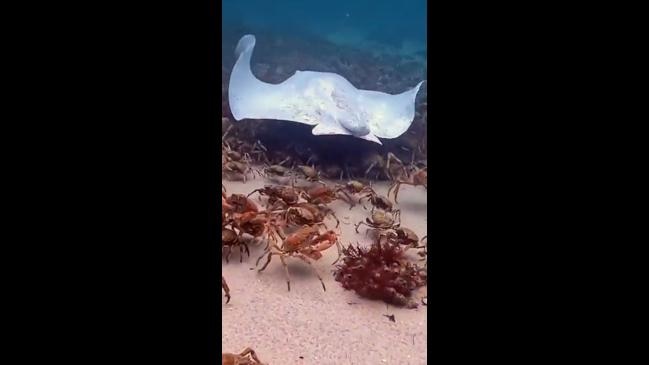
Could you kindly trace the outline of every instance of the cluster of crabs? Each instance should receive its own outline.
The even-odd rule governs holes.
[[[344,184],[327,184],[320,180],[316,172],[305,166],[301,166],[300,172],[310,184],[305,186],[296,187],[294,175],[291,185],[266,185],[247,194],[228,194],[224,185],[222,187],[222,252],[227,264],[230,259],[233,251],[238,248],[241,263],[245,253],[250,257],[249,243],[260,243],[265,246],[263,253],[256,261],[257,267],[262,259],[267,259],[258,272],[264,271],[271,261],[273,256],[277,256],[285,268],[287,287],[290,292],[290,278],[285,259],[291,257],[300,259],[310,266],[326,292],[326,287],[319,273],[310,263],[323,257],[322,252],[336,245],[338,252],[338,257],[333,264],[339,260],[343,251],[339,238],[339,232],[328,227],[324,221],[329,216],[336,221],[336,230],[341,223],[329,204],[336,200],[341,200],[349,204],[350,209],[359,204],[366,208],[364,201],[371,204],[371,217],[355,225],[356,233],[362,224],[379,232],[377,236],[399,245],[420,247],[415,245],[419,240],[413,231],[400,225],[400,211],[393,208],[393,204],[387,197],[377,194],[372,187],[357,181],[350,181]],[[264,171],[266,175],[280,172],[289,173],[283,169],[271,166]],[[257,193],[265,198],[265,206],[258,205],[251,197]],[[389,192],[394,191],[395,203],[401,181],[397,181],[390,187]],[[224,278],[221,279],[228,303],[230,299],[229,288]]]
[[[389,198],[378,194],[372,187],[355,180],[342,184],[326,184],[320,178],[318,172],[312,167],[299,165],[297,169],[290,169],[277,165],[265,167],[260,173],[270,179],[289,179],[290,185],[266,185],[247,194],[229,194],[222,184],[222,253],[227,264],[233,252],[238,249],[240,263],[245,255],[250,256],[249,244],[259,243],[264,246],[263,254],[256,260],[256,267],[264,257],[266,262],[257,271],[263,272],[276,255],[284,267],[288,291],[291,290],[289,273],[285,258],[297,258],[309,265],[326,292],[326,286],[321,276],[311,262],[323,257],[322,252],[332,247],[337,246],[338,257],[331,265],[336,264],[344,253],[344,264],[339,267],[336,277],[347,289],[354,289],[362,296],[373,299],[381,299],[389,303],[414,307],[401,290],[391,288],[381,289],[381,294],[366,294],[366,290],[356,288],[339,279],[350,275],[345,268],[346,263],[364,253],[359,249],[355,252],[353,246],[343,249],[339,241],[339,234],[336,230],[341,223],[329,204],[339,199],[349,204],[351,210],[358,204],[367,210],[366,202],[371,206],[370,217],[354,225],[357,233],[362,224],[373,230],[379,243],[410,248],[424,248],[424,256],[426,248],[412,230],[400,226],[400,211],[394,208]],[[238,354],[223,353],[223,364],[261,364],[254,351],[248,348]],[[222,286],[227,304],[231,300],[230,290],[224,277],[222,277]],[[388,196],[393,191],[395,203],[401,181],[397,180],[389,187]],[[265,205],[257,204],[251,197],[257,193],[264,198]],[[331,230],[323,220],[329,216],[337,223]],[[295,186],[298,177],[310,184],[304,186]],[[419,185],[427,186],[424,179]]]
[[[318,156],[317,151],[310,147],[304,147],[297,142],[283,143],[270,149],[259,139],[254,140],[258,133],[249,130],[261,130],[265,128],[252,128],[251,123],[270,123],[274,121],[247,121],[245,126],[235,125],[226,117],[222,117],[222,125],[225,132],[222,137],[222,172],[225,179],[233,181],[246,181],[261,175],[279,185],[289,185],[292,178],[303,178],[309,181],[322,183],[321,178],[342,180],[345,176],[348,181],[361,180],[375,180],[386,179],[392,182],[395,192],[395,201],[402,184],[427,187],[427,164],[425,147],[418,145],[413,152],[409,163],[405,163],[394,152],[386,152],[385,157],[373,148],[362,149],[359,153],[347,153],[342,167],[338,164],[332,164]],[[339,141],[356,142],[353,138],[343,136]],[[344,142],[336,146],[344,149]]]
[[[300,259],[310,265],[312,260],[320,260],[323,251],[336,245],[340,254],[341,248],[336,230],[328,229],[324,221],[325,217],[330,216],[336,221],[336,229],[339,225],[339,220],[328,204],[340,197],[339,193],[349,197],[344,188],[317,184],[308,188],[278,185],[267,185],[248,194],[227,194],[224,186],[222,193],[222,236],[223,256],[228,263],[233,249],[239,248],[241,263],[244,252],[249,256],[248,244],[254,241],[265,243],[264,252],[257,260],[257,266],[264,257],[266,262],[258,271],[263,272],[271,261],[273,256],[278,256],[285,268],[287,268],[285,258],[294,257]],[[266,198],[265,208],[260,207],[250,197],[255,194],[259,194]],[[320,280],[325,291],[326,287],[319,273],[312,267],[315,274]],[[229,291],[223,278],[223,287],[229,301]],[[290,292],[290,278],[286,269],[287,287]]]

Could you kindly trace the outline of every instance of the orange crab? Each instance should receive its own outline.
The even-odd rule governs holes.
[[[273,255],[278,255],[285,270],[288,290],[290,291],[290,278],[287,265],[285,261],[285,257],[296,257],[307,263],[321,282],[324,292],[327,288],[318,272],[312,265],[310,260],[319,260],[322,256],[322,252],[335,244],[338,249],[338,259],[333,263],[335,264],[340,257],[342,248],[338,240],[338,234],[331,230],[321,233],[319,229],[319,224],[311,226],[306,225],[297,231],[285,237],[281,230],[273,230],[283,241],[281,247],[274,242],[269,248],[257,261],[257,265],[265,255],[268,260],[258,272],[264,271],[270,262]]]
[[[403,184],[417,186],[424,186],[425,189],[427,189],[427,168],[421,168],[423,169],[416,168],[415,172],[409,176],[407,180],[395,180],[388,190],[388,197],[394,187],[394,197],[395,203],[398,203],[397,198],[398,193],[401,185]]]
[[[321,204],[328,204],[337,199],[343,200],[347,202],[352,206],[354,205],[353,199],[351,197],[347,192],[342,189],[335,187],[333,188],[329,186],[325,185],[318,185],[301,192],[302,197],[308,202],[316,205]],[[338,191],[344,195],[344,198],[338,195]]]
[[[238,354],[226,353],[222,353],[222,365],[263,365],[257,356],[254,350],[248,347]]]
[[[249,197],[255,193],[262,195],[268,196],[268,206],[270,210],[273,210],[279,205],[286,207],[298,203],[299,199],[299,190],[294,187],[284,186],[276,186],[268,185],[262,188],[253,190],[248,196]]]
[[[259,210],[256,204],[250,199],[246,195],[240,194],[233,194],[226,198],[225,203],[232,207],[232,212],[235,213],[258,212]]]
[[[230,290],[224,277],[222,275],[222,289],[224,290],[226,298],[227,298],[226,304],[229,303],[229,302],[231,298],[230,294]]]
[[[290,207],[284,211],[285,219],[286,222],[296,225],[303,225],[307,224],[310,225],[316,223],[323,223],[324,218],[328,215],[330,215],[337,221],[336,228],[339,227],[340,222],[339,221],[333,210],[322,204],[318,205],[307,203],[299,203],[294,206]]]

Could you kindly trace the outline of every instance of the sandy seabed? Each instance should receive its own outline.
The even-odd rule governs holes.
[[[307,264],[295,258],[287,259],[291,280],[291,292],[287,290],[284,270],[276,255],[264,272],[258,273],[255,269],[255,262],[263,251],[262,247],[252,244],[250,258],[245,254],[241,264],[238,249],[234,250],[229,263],[222,261],[222,272],[230,287],[231,300],[227,305],[222,294],[222,347],[224,352],[237,353],[247,346],[253,348],[263,363],[273,365],[307,364],[311,365],[376,364],[422,365],[427,363],[427,307],[422,305],[415,309],[399,308],[380,301],[371,301],[360,297],[353,291],[344,290],[334,279],[332,262],[338,257],[335,246],[327,250],[322,258],[312,263],[322,277],[327,290],[323,291],[322,286]],[[411,229],[420,237],[426,235],[426,218],[427,197],[425,188],[403,185],[399,193],[399,203],[394,207],[401,210],[401,225]],[[370,212],[359,205],[350,210],[348,205],[340,200],[329,204],[340,220],[341,242],[345,247],[350,243],[368,246],[372,238],[364,235],[366,226],[361,226],[357,235],[354,224],[370,216]],[[228,193],[248,193],[269,183],[260,178],[244,183],[223,180]],[[388,183],[377,183],[372,186],[378,194],[386,195]],[[427,286],[412,293],[416,303],[427,294]],[[329,217],[325,222],[331,227],[336,225]],[[259,268],[265,263],[265,258],[260,261]],[[394,314],[394,323],[389,317]],[[255,194],[252,199],[259,202]]]

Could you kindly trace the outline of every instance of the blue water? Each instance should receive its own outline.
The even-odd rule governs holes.
[[[416,44],[425,49],[426,33],[427,0],[404,0],[400,1],[386,0],[268,0],[223,0],[222,5],[223,29],[241,27],[258,32],[264,30],[275,33],[301,34],[331,39],[335,33],[335,39],[363,48],[373,47],[369,44],[381,44],[399,49],[405,42]],[[344,39],[347,33],[349,39]]]

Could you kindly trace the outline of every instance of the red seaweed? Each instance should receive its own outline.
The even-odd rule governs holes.
[[[355,291],[361,296],[369,299],[382,300],[388,303],[399,306],[406,306],[412,308],[417,307],[416,303],[410,299],[411,294],[416,288],[426,285],[427,278],[425,270],[412,263],[405,257],[403,249],[397,244],[386,242],[374,242],[368,249],[350,245],[342,251],[344,255],[342,264],[338,265],[335,274],[335,280],[340,282],[345,289]]]

